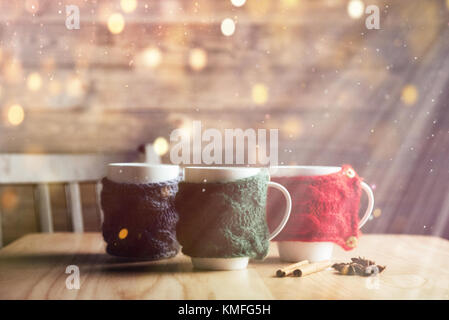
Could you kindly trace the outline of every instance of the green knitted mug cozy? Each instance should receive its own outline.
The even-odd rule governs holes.
[[[269,178],[268,173],[264,170],[255,176],[230,182],[202,183],[179,182],[179,190],[175,199],[175,206],[180,218],[176,228],[178,241],[182,246],[182,253],[192,257],[225,258],[246,257],[262,259],[267,255],[269,247],[269,232],[266,220],[266,205],[267,189]]]

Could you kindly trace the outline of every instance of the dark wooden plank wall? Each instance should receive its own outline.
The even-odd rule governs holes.
[[[288,1],[250,0],[241,8],[232,7],[230,1],[188,0],[140,1],[134,13],[123,13],[118,1],[60,1],[40,0],[37,9],[24,8],[24,1],[1,1],[0,6],[0,99],[2,111],[0,126],[0,152],[127,152],[160,136],[167,138],[172,130],[199,119],[206,128],[280,128],[279,156],[281,163],[335,165],[350,163],[375,189],[377,216],[365,226],[364,232],[382,232],[432,234],[449,237],[449,114],[448,110],[449,92],[449,48],[448,7],[446,1],[428,0],[363,1],[381,7],[381,30],[366,30],[363,18],[351,19],[347,13],[347,0]],[[5,233],[10,240],[35,227],[29,193],[18,188],[2,187],[3,199],[11,199],[11,194],[17,194],[15,205],[4,201],[4,214],[10,223]],[[65,4],[78,4],[81,9],[81,30],[65,29]],[[158,47],[162,55],[161,63],[155,68],[144,67],[140,56],[147,47]],[[18,126],[9,125],[6,118],[7,107],[18,102],[25,110],[25,120]],[[107,18],[114,12],[121,12],[126,19],[123,33],[112,35],[107,28]],[[189,64],[189,54],[194,47],[207,52],[207,63],[204,69],[194,70]],[[220,23],[226,16],[237,20],[236,33],[229,38],[220,33]],[[26,78],[33,71],[42,76],[42,87],[34,93],[26,88]],[[267,90],[267,101],[258,105],[253,101],[252,88],[261,83]],[[64,202],[54,200],[55,213],[61,229],[65,229]],[[86,216],[95,217],[95,207],[89,202]],[[93,217],[89,229],[98,229],[98,223]],[[52,193],[61,194],[61,186],[54,186]],[[91,186],[86,186],[83,195],[89,196]]]

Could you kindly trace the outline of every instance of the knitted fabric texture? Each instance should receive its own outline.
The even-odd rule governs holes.
[[[271,180],[281,184],[290,192],[292,199],[292,210],[289,220],[284,228],[274,241],[303,241],[310,242],[328,241],[336,243],[346,250],[355,248],[357,237],[361,234],[358,227],[359,219],[358,215],[361,196],[361,179],[349,165],[345,165],[339,172],[331,174],[318,176],[272,177]],[[268,220],[270,226],[277,226],[279,218],[277,213],[282,207],[282,201],[280,196],[270,193],[267,206]]]
[[[182,248],[183,253],[192,257],[206,257],[217,258],[246,257],[261,259],[267,255],[269,246],[269,233],[266,221],[266,204],[268,175],[264,172],[255,176],[230,182],[216,183],[200,183],[180,182],[179,191],[175,199],[176,208],[179,213],[179,221],[177,225],[177,236]]]
[[[153,260],[175,256],[179,251],[179,245],[176,239],[175,227],[179,217],[174,206],[174,198],[178,188],[178,179],[168,181],[160,183],[139,184],[123,183],[117,183],[105,178],[102,180],[103,188],[101,195],[101,203],[104,214],[103,237],[107,244],[107,252],[112,255]]]

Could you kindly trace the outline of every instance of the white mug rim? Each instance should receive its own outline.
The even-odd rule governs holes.
[[[290,176],[290,174],[279,174],[274,170],[296,170],[305,171],[302,173],[296,173],[292,175],[299,176],[303,176],[301,175],[310,176],[321,176],[333,174],[337,173],[343,169],[339,166],[324,166],[302,165],[293,165],[291,166],[285,165],[281,166],[269,166],[270,176]],[[308,171],[316,171],[312,174],[304,174]],[[319,171],[324,171],[324,173],[319,173]]]
[[[108,164],[107,177],[109,180],[119,183],[134,183],[139,184],[154,183],[158,183],[175,179],[180,175],[180,167],[176,165],[153,164],[141,162],[127,162],[125,163],[112,163]]]

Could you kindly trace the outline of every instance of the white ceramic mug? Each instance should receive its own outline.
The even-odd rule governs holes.
[[[334,245],[334,242],[315,242],[293,241],[278,241],[278,249],[281,260],[287,262],[295,262],[305,260],[313,262],[331,259]],[[342,168],[334,166],[275,166],[270,168],[270,175],[274,177],[314,176],[326,175],[339,172]],[[368,206],[363,216],[359,222],[359,229],[368,221],[374,206],[374,196],[372,190],[367,183],[361,181],[361,187],[368,197]]]
[[[265,169],[259,168],[227,167],[186,167],[184,170],[184,178],[185,182],[200,183],[229,182],[254,176]],[[237,270],[247,268],[249,257],[228,258],[202,258],[192,257],[191,259],[195,268],[213,270]],[[278,189],[284,196],[286,200],[286,209],[281,222],[273,232],[271,232],[269,239],[270,240],[277,236],[282,230],[286,224],[290,215],[291,207],[291,198],[289,193],[285,187],[277,183],[269,181],[268,186]]]

